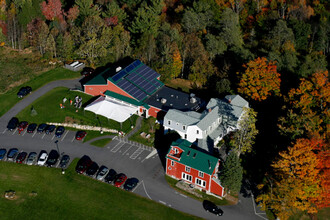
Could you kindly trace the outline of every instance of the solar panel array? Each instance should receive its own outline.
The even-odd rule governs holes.
[[[140,101],[144,99],[149,95],[152,95],[153,92],[163,85],[160,81],[157,80],[157,77],[160,77],[158,73],[149,67],[145,65],[138,60],[137,60],[131,64],[121,71],[114,76],[112,78],[120,88],[121,88],[135,98]]]

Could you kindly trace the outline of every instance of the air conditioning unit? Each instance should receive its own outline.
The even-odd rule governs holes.
[[[120,66],[116,68],[116,72],[119,72],[122,68]]]
[[[162,104],[165,104],[167,100],[164,98],[162,98],[161,101]]]

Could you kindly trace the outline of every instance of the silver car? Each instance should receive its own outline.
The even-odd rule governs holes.
[[[28,156],[27,160],[26,161],[27,166],[28,165],[32,165],[35,164],[37,157],[37,153],[35,152],[31,152]]]
[[[96,179],[99,180],[103,180],[105,176],[106,176],[109,171],[109,169],[105,166],[101,166],[96,176]]]

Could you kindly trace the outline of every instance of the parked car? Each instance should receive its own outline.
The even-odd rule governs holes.
[[[84,155],[78,162],[76,166],[76,172],[80,174],[82,174],[90,167],[93,162],[87,155]]]
[[[26,164],[29,165],[33,165],[36,161],[37,157],[37,153],[35,152],[31,152],[31,154],[30,152],[26,161]]]
[[[46,151],[44,150],[42,150],[39,155],[37,163],[37,165],[43,166],[45,163],[48,157],[48,155]]]
[[[99,170],[96,176],[96,179],[99,180],[103,180],[109,171],[109,169],[105,166],[102,165]]]
[[[93,177],[95,175],[99,168],[98,164],[95,162],[93,162],[86,171],[86,175]]]
[[[37,126],[37,124],[36,123],[32,123],[28,125],[27,129],[27,133],[32,133],[36,130]]]
[[[18,153],[18,149],[17,148],[13,148],[9,150],[7,154],[7,161],[14,161]]]
[[[32,92],[32,88],[28,86],[20,88],[19,92],[17,94],[18,98],[21,98]]]
[[[5,156],[7,152],[7,150],[3,148],[4,149],[0,149],[0,160],[2,160]]]
[[[81,75],[86,76],[88,76],[94,73],[95,70],[93,68],[89,67],[85,67],[85,69],[84,67],[81,73]]]
[[[81,140],[85,138],[83,137],[85,137],[87,133],[84,131],[77,131],[76,136],[76,140]]]
[[[213,203],[211,201],[205,200],[203,202],[203,206],[206,211],[209,212],[210,212],[218,216],[222,216],[223,215],[223,211]]]
[[[12,117],[14,118],[10,118],[12,119],[8,122],[7,129],[11,131],[15,129],[16,129],[17,125],[18,127],[19,121],[16,117]]]
[[[60,168],[65,169],[67,166],[70,160],[70,157],[67,155],[63,155],[60,161],[60,166],[59,164]]]
[[[107,175],[105,176],[104,181],[108,183],[110,183],[114,181],[117,175],[117,173],[114,169],[110,169]]]
[[[46,130],[45,128],[45,133],[48,134],[50,134],[55,130],[56,126],[54,125],[47,125]]]
[[[46,128],[48,125],[44,123],[43,123],[39,125],[37,129],[37,132],[40,133],[44,132]]]
[[[119,187],[121,187],[127,179],[127,176],[125,174],[121,173],[117,175],[115,180],[114,182],[114,186]]]
[[[16,163],[21,163],[22,164],[26,158],[27,157],[27,153],[26,152],[23,152],[19,153],[16,159]]]
[[[128,191],[132,191],[137,185],[139,182],[140,181],[136,178],[131,178],[127,179],[124,185],[124,189]]]
[[[54,165],[55,165],[58,160],[60,156],[58,152],[59,151],[53,150],[51,150],[46,161],[46,165],[50,167]]]
[[[21,121],[19,124],[18,129],[19,133],[20,133],[25,130],[26,127],[27,129],[28,123],[27,121]]]
[[[58,139],[59,138],[61,137],[65,130],[66,129],[62,126],[59,126],[56,128],[55,135]]]

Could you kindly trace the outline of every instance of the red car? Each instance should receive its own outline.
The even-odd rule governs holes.
[[[124,184],[127,179],[127,176],[125,174],[121,173],[119,174],[118,174],[114,182],[114,186],[119,187],[120,187]]]
[[[23,121],[19,123],[18,130],[20,134],[28,125],[28,122],[27,121]]]
[[[16,163],[18,163],[22,164],[26,158],[27,157],[27,153],[26,152],[23,152],[19,153],[16,159]]]
[[[76,134],[76,138],[75,136],[76,140],[81,140],[85,138],[83,137],[85,137],[87,133],[84,131],[78,131]]]

